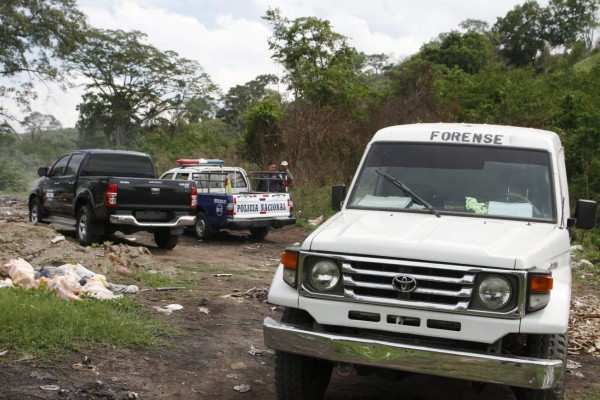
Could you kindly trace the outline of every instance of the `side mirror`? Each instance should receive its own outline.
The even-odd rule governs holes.
[[[42,167],[37,170],[38,176],[43,177],[47,176],[48,170],[48,168],[46,167]]]
[[[339,211],[346,196],[346,186],[344,185],[334,185],[332,187],[331,206],[334,211]]]
[[[577,200],[574,216],[575,222],[575,227],[582,229],[590,229],[594,228],[597,209],[597,202],[590,200],[581,200]]]

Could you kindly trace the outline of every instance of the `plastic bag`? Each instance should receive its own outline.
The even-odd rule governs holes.
[[[8,273],[14,284],[19,284],[25,287],[31,287],[36,286],[35,276],[35,272],[33,267],[26,261],[20,258],[9,261],[4,267],[8,267]]]

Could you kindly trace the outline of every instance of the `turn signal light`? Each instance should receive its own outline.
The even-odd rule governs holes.
[[[285,250],[287,251],[282,252],[281,254],[280,261],[283,265],[285,269],[290,269],[295,270],[297,269],[298,259],[298,253],[294,252],[292,252]]]
[[[530,279],[530,286],[529,288],[531,292],[538,293],[543,293],[550,292],[553,287],[553,277],[550,275],[533,275]]]

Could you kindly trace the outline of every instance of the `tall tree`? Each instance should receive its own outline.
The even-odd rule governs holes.
[[[26,132],[30,134],[32,140],[35,140],[35,136],[43,131],[48,130],[53,130],[60,129],[62,126],[60,122],[52,115],[48,114],[43,114],[39,112],[33,112],[25,117],[21,124],[21,125],[25,127]]]
[[[473,31],[469,31],[465,33],[461,33],[457,31],[440,34],[437,40],[435,40],[422,46],[421,51],[421,57],[433,63],[446,65],[449,68],[456,66],[468,73],[472,74],[476,73],[488,64],[491,60],[493,55],[492,44],[484,34]]]
[[[598,26],[598,21],[596,15],[600,7],[600,1],[596,0],[551,0],[548,6],[548,39],[551,44],[555,46],[565,46],[570,49],[576,42],[580,40],[584,42],[587,49],[591,50],[593,46],[594,31]]]
[[[76,49],[87,27],[85,16],[77,9],[75,0],[5,0],[0,2],[0,78],[12,79],[10,83],[0,85],[0,100],[14,102],[28,111],[31,100],[36,98],[36,90],[35,83],[39,81],[52,81],[64,79],[65,74],[61,73],[61,65],[59,61]],[[0,115],[6,124],[7,119],[14,120],[15,116],[10,114],[5,108],[0,105]]]
[[[543,9],[534,0],[530,0],[521,5],[517,5],[503,17],[499,17],[493,28],[494,32],[498,34],[500,47],[499,52],[501,56],[505,57],[508,63],[519,67],[533,64],[542,51],[546,47],[545,34],[545,26],[544,22],[547,18]]]
[[[252,103],[261,101],[270,95],[274,95],[274,93],[268,89],[268,85],[277,83],[278,79],[275,75],[269,74],[267,75],[260,75],[243,85],[237,85],[229,89],[223,98],[223,107],[218,111],[217,116],[230,125],[234,126],[238,133],[242,132],[245,128],[245,122],[244,124],[245,115]]]
[[[142,126],[154,123],[161,119],[165,120],[183,107],[187,100],[197,97],[206,97],[219,90],[197,62],[181,58],[173,51],[161,51],[150,45],[144,43],[146,35],[138,31],[127,32],[120,30],[91,30],[85,43],[70,56],[71,65],[87,78],[88,82],[85,86],[86,92],[79,107],[80,114],[78,125],[84,133],[89,133],[99,128],[118,146],[125,144],[129,136],[139,131]]]
[[[296,98],[302,98],[322,105],[349,102],[366,95],[365,85],[361,78],[362,74],[362,67],[359,63],[360,58],[357,51],[349,45],[347,37],[334,31],[329,21],[319,19],[315,17],[301,17],[291,21],[281,15],[278,9],[269,9],[263,18],[272,24],[273,35],[269,40],[269,47],[273,52],[272,58],[283,65],[286,71],[284,79]]]

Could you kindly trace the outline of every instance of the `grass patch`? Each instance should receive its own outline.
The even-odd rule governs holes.
[[[153,318],[143,310],[141,305],[126,299],[100,301],[89,299],[71,302],[59,299],[52,293],[36,289],[26,290],[15,288],[0,290],[0,350],[10,350],[7,356],[1,359],[0,362],[9,362],[24,356],[32,356],[43,362],[52,356],[65,353],[70,350],[82,351],[92,348],[153,348],[168,345],[170,336],[183,334],[179,330]]]
[[[331,209],[331,187],[316,188],[307,186],[297,187],[292,189],[292,197],[294,201],[294,206],[297,220],[297,224],[310,229],[314,229],[317,227],[308,223],[308,219],[314,219],[322,215],[325,221],[326,220],[337,212]]]

